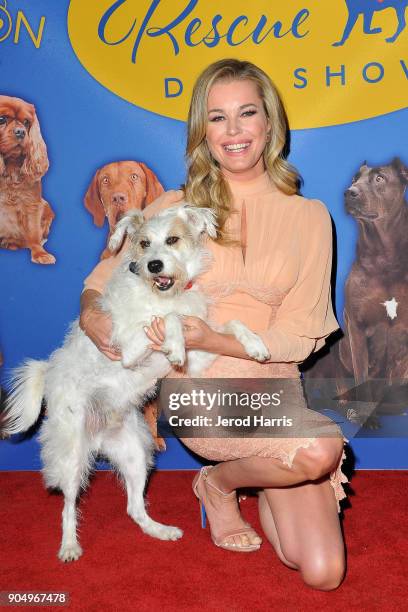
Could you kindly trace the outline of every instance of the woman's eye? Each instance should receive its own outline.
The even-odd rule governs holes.
[[[221,121],[225,118],[223,116],[219,115],[215,116],[210,117],[209,121],[212,122],[216,122]]]
[[[180,238],[177,236],[171,236],[166,239],[166,244],[168,245],[172,245],[178,242]]]
[[[141,240],[140,243],[141,248],[144,249],[148,248],[150,245],[150,241],[146,240]]]
[[[243,111],[242,116],[247,117],[249,117],[255,115],[257,111],[253,109],[251,110]]]

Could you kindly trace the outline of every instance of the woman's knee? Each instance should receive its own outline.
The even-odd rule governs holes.
[[[318,438],[309,447],[300,449],[297,453],[294,461],[303,472],[306,480],[316,480],[326,475],[335,469],[340,461],[343,450],[343,439],[338,437],[331,438]]]
[[[344,577],[345,571],[345,566],[344,555],[338,555],[337,557],[325,558],[325,556],[317,557],[311,560],[308,560],[306,564],[301,564],[300,569],[303,580],[309,586],[316,589],[328,591],[336,589],[341,583]]]

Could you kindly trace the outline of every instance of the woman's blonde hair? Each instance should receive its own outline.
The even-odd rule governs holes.
[[[297,170],[286,161],[284,152],[287,142],[288,122],[281,98],[274,84],[265,72],[252,63],[235,59],[225,59],[216,62],[207,67],[198,78],[193,89],[188,118],[188,129],[186,154],[188,170],[185,192],[186,200],[199,207],[209,207],[216,211],[218,222],[218,231],[217,242],[224,244],[236,243],[227,234],[224,227],[231,210],[231,193],[218,165],[211,155],[206,140],[206,130],[208,121],[207,102],[210,89],[214,83],[222,81],[249,80],[255,83],[262,101],[266,115],[271,125],[270,137],[266,144],[263,155],[265,167],[271,179],[280,190],[287,194],[293,194],[297,192],[300,180]]]

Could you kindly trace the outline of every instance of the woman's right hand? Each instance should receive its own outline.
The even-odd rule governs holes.
[[[112,328],[112,322],[111,317],[99,308],[98,300],[102,295],[98,292],[91,289],[86,289],[81,296],[81,309],[79,323],[80,327],[83,331],[101,352],[110,359],[114,361],[121,361],[121,352],[111,344]]]

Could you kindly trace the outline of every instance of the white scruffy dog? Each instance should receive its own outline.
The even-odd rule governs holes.
[[[212,210],[187,206],[169,208],[145,222],[141,211],[132,211],[119,221],[110,241],[110,250],[116,251],[128,233],[129,247],[123,262],[114,273],[101,299],[101,307],[111,315],[113,323],[112,343],[121,349],[122,362],[110,360],[97,349],[75,321],[62,347],[54,352],[47,361],[29,360],[14,372],[12,395],[8,398],[6,432],[11,434],[27,430],[39,418],[43,397],[47,407],[47,416],[40,431],[41,453],[46,486],[60,488],[65,496],[62,517],[62,541],[58,557],[64,561],[76,560],[83,554],[77,538],[76,500],[81,487],[85,487],[93,458],[99,454],[106,456],[122,475],[126,485],[128,499],[127,512],[145,533],[163,540],[175,540],[183,536],[180,529],[155,522],[146,513],[143,495],[148,469],[151,464],[153,443],[150,433],[138,408],[154,393],[157,380],[167,374],[172,364],[182,366],[186,360],[181,315],[197,316],[205,320],[207,316],[207,300],[194,281],[209,262],[202,236],[216,237],[216,225]],[[238,321],[230,321],[221,330],[234,334],[252,358],[263,361],[269,357],[268,351],[260,338]],[[152,351],[144,329],[155,315],[163,317],[165,324],[164,352]],[[188,351],[187,370],[190,375],[197,375],[216,357],[202,351]]]

